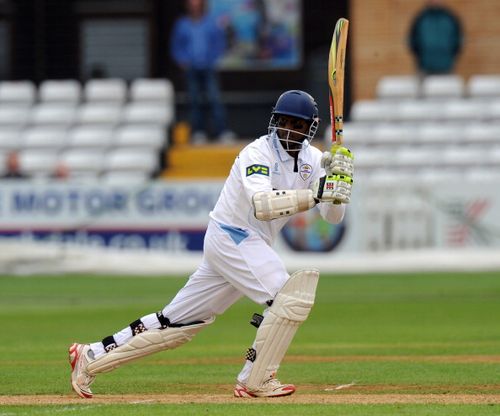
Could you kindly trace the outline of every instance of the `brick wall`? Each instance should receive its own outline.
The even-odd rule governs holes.
[[[374,98],[376,83],[381,76],[388,74],[415,74],[415,64],[407,46],[407,34],[413,18],[425,4],[426,0],[350,0],[350,28],[348,49],[350,54],[352,77],[352,99]],[[443,2],[461,19],[465,37],[464,47],[457,61],[456,72],[467,79],[471,74],[482,73],[500,73],[500,0],[448,0]]]

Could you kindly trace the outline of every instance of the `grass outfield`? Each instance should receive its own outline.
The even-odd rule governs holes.
[[[316,303],[308,320],[299,330],[280,370],[280,380],[297,384],[298,392],[292,397],[268,400],[238,400],[231,397],[234,380],[243,362],[243,354],[254,338],[255,330],[248,322],[253,312],[261,312],[260,308],[247,300],[241,300],[191,342],[178,349],[157,354],[98,377],[93,385],[95,400],[80,400],[70,392],[67,348],[72,341],[91,342],[111,334],[143,315],[161,309],[184,283],[186,279],[172,278],[71,276],[45,277],[0,277],[0,416],[38,414],[127,415],[263,415],[388,415],[500,415],[500,273],[464,273],[460,274],[432,274],[321,276]]]

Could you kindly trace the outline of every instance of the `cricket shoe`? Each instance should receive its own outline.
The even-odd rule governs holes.
[[[88,354],[91,350],[89,344],[83,344],[73,343],[69,349],[69,362],[72,368],[71,377],[71,382],[73,390],[82,398],[92,398],[93,394],[90,388],[91,383],[94,381],[95,377],[87,373],[86,369],[88,365],[88,363],[92,361]]]
[[[237,383],[234,389],[234,396],[237,397],[253,398],[262,397],[280,397],[290,395],[294,393],[296,389],[293,384],[282,384],[278,379],[272,378],[262,384],[258,389],[250,389],[242,383],[240,382]]]

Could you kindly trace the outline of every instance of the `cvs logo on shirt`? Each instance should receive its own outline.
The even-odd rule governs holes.
[[[250,176],[254,174],[258,174],[266,176],[269,176],[269,167],[268,167],[264,165],[257,164],[253,164],[255,165],[248,166],[246,169],[246,177]]]

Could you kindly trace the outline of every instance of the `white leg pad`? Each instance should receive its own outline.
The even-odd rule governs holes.
[[[255,342],[255,349],[256,355],[246,386],[251,389],[257,389],[266,381],[274,376],[300,324],[306,320],[314,303],[319,274],[319,270],[302,270],[293,274],[287,281],[277,295],[257,331]]]
[[[118,347],[89,363],[87,367],[87,372],[92,375],[110,371],[118,367],[123,364],[154,353],[164,350],[173,349],[189,341],[202,329],[213,322],[215,319],[214,317],[202,323],[178,327],[168,327],[164,329],[151,329],[136,335],[125,344]]]

